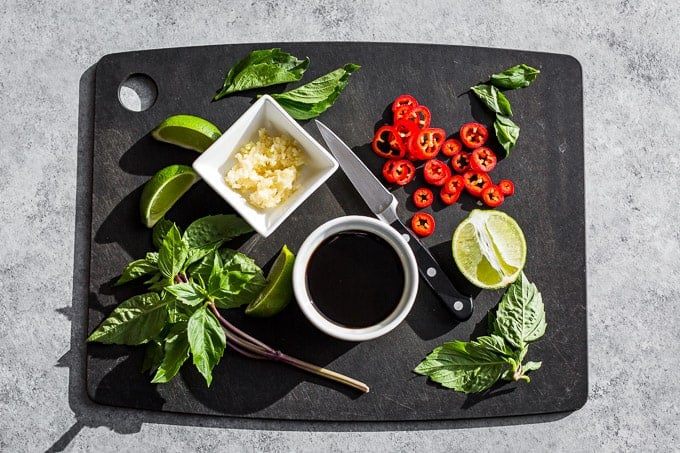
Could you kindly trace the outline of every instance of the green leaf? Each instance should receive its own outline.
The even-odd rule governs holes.
[[[523,372],[526,373],[531,371],[535,371],[541,368],[542,362],[538,361],[539,362],[529,361],[522,365]]]
[[[313,118],[326,111],[337,99],[349,82],[349,78],[352,73],[360,69],[360,66],[355,64],[346,64],[344,66],[314,80],[293,90],[277,94],[276,93],[271,95],[292,117],[299,120],[303,120]]]
[[[161,341],[157,340],[151,340],[146,344],[145,354],[142,366],[142,372],[150,371],[151,372],[155,372],[159,367],[163,357],[163,346]]]
[[[534,284],[529,282],[523,271],[520,277],[512,284],[508,288],[502,298],[496,314],[496,323],[501,334],[511,345],[521,350],[525,350],[527,344],[540,338],[545,332],[546,324],[544,308],[541,295]]]
[[[193,222],[189,225],[184,233],[183,238],[190,249],[197,248],[202,248],[230,240],[233,238],[253,231],[251,226],[240,217],[233,214],[228,214],[224,215],[216,215],[203,217]]]
[[[188,322],[188,337],[190,348],[193,358],[193,363],[206,380],[207,386],[210,386],[212,379],[212,370],[219,361],[223,354],[226,346],[226,339],[225,334],[215,316],[208,309],[206,305],[203,305],[191,316]]]
[[[154,225],[152,232],[152,237],[153,243],[157,250],[160,250],[164,239],[169,230],[171,229],[174,224],[172,221],[163,218]]]
[[[173,224],[169,231],[167,232],[159,250],[159,258],[158,265],[161,272],[166,278],[174,278],[182,270],[188,255],[188,249],[187,244],[183,241],[178,228]]]
[[[523,88],[529,86],[536,78],[540,71],[525,64],[521,64],[510,68],[502,72],[493,74],[490,76],[490,80],[493,85],[501,88],[512,89]]]
[[[442,386],[466,393],[476,393],[486,390],[496,383],[503,373],[503,368],[508,365],[508,361],[494,350],[487,348],[487,343],[497,343],[495,339],[488,340],[483,336],[474,341],[465,342],[459,341],[447,342],[433,350],[414,370],[417,373],[428,376],[432,380],[441,384]]]
[[[222,89],[218,91],[214,98],[215,101],[235,92],[258,88],[300,80],[310,63],[309,57],[301,60],[278,48],[263,50],[255,50],[231,68],[225,78]]]
[[[496,118],[494,122],[494,127],[496,136],[499,142],[506,151],[506,156],[510,154],[510,149],[514,147],[519,137],[520,128],[508,117],[500,114],[496,114]]]
[[[512,112],[510,104],[508,100],[502,92],[498,91],[498,89],[492,85],[482,84],[471,87],[471,89],[477,96],[488,108],[494,112],[509,116],[512,116]]]
[[[206,300],[205,295],[201,288],[194,283],[190,282],[185,283],[178,283],[165,287],[165,290],[177,298],[181,302],[189,306],[195,306]]]
[[[116,281],[115,285],[120,285],[149,274],[157,273],[159,270],[157,264],[149,261],[145,258],[133,261],[127,265],[119,279]]]
[[[165,383],[171,380],[178,372],[189,356],[189,345],[187,333],[187,322],[174,325],[164,342],[162,359],[151,382],[154,383]]]
[[[147,293],[129,298],[117,306],[112,312],[87,339],[88,342],[98,342],[108,344],[115,344],[136,345],[145,343],[156,337],[163,328],[167,320],[167,312],[165,301],[161,300],[157,293]]]

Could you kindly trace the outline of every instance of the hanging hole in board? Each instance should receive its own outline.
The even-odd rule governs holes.
[[[140,73],[136,73],[131,75],[124,81],[120,85],[118,91],[118,98],[122,106],[131,111],[138,112],[144,111],[150,108],[154,103],[157,97],[158,93],[157,85],[152,78],[145,74]]]

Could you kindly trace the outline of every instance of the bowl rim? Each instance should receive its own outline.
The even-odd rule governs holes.
[[[299,307],[307,319],[316,327],[323,332],[335,338],[348,341],[364,341],[374,339],[386,334],[398,326],[409,314],[414,304],[418,291],[419,277],[416,259],[410,247],[401,234],[391,227],[375,218],[358,215],[347,215],[332,219],[319,226],[308,236],[299,249],[295,261],[293,272],[293,287],[296,300]],[[378,323],[371,326],[359,328],[346,327],[333,322],[319,312],[314,305],[309,294],[306,283],[306,268],[311,256],[318,246],[327,238],[342,231],[356,231],[356,230],[369,232],[377,235],[385,240],[397,253],[404,269],[404,291],[400,300],[393,312],[386,318]]]
[[[326,181],[340,167],[335,158],[308,132],[271,96],[264,94],[234,121],[213,144],[194,160],[192,167],[214,191],[263,237],[269,236]],[[297,189],[299,196],[294,194],[280,206],[271,209],[277,211],[258,210],[248,204],[247,200],[237,192],[226,185],[223,175],[215,169],[223,166],[237,152],[244,137],[254,119],[259,117],[257,112],[271,107],[296,133],[292,134],[277,127],[276,133],[287,133],[298,142],[310,160],[309,164],[316,163],[314,167],[318,173],[305,185]],[[218,151],[224,154],[219,158],[214,157]],[[215,177],[215,173],[220,173],[220,178]],[[229,137],[235,138],[232,144]]]

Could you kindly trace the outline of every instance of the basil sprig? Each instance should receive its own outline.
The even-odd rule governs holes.
[[[225,333],[210,308],[211,303],[220,308],[233,308],[247,304],[256,298],[266,283],[263,273],[252,259],[236,251],[222,247],[224,242],[252,230],[246,222],[234,215],[218,215],[201,218],[192,223],[183,234],[174,223],[163,219],[154,226],[153,237],[158,250],[128,264],[117,282],[121,284],[144,277],[148,292],[130,298],[118,305],[87,339],[87,341],[109,344],[138,345],[147,344],[144,368],[154,373],[152,383],[167,382],[174,377],[189,356],[208,384],[212,382],[212,370],[222,357],[226,344]]]
[[[527,372],[538,370],[542,362],[525,361],[530,344],[543,336],[546,328],[545,313],[541,295],[534,284],[529,282],[524,273],[516,281],[508,287],[499,304],[495,314],[489,313],[488,334],[467,342],[458,340],[445,343],[433,350],[413,371],[419,374],[425,375],[442,386],[466,393],[477,393],[487,390],[499,380],[531,382]]]
[[[520,64],[499,73],[492,74],[489,80],[490,84],[480,84],[470,88],[473,93],[485,104],[487,108],[496,114],[494,126],[497,139],[506,152],[506,157],[510,152],[511,148],[515,146],[519,137],[520,127],[508,118],[513,115],[510,103],[507,98],[498,88],[515,89],[527,87],[535,80],[540,71],[525,64]]]
[[[300,59],[278,48],[252,51],[246,58],[241,60],[229,70],[222,87],[213,98],[216,101],[232,93],[284,83],[299,81],[310,63],[310,58]]]
[[[304,120],[314,118],[327,110],[335,101],[348,84],[350,75],[361,67],[355,64],[347,64],[342,67],[335,70],[293,90],[281,93],[270,94],[292,117],[298,120]]]

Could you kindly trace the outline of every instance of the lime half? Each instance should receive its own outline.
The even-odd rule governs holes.
[[[458,268],[465,277],[477,287],[485,289],[499,289],[507,286],[516,280],[525,265],[526,257],[526,241],[523,233],[517,222],[506,213],[495,210],[482,210],[474,209],[458,226],[454,232],[452,242],[453,258]]]
[[[293,253],[284,245],[272,266],[267,277],[267,284],[258,297],[247,306],[245,311],[246,315],[258,317],[267,317],[275,315],[284,309],[293,298],[292,274],[294,265],[295,257]]]
[[[191,115],[180,114],[170,116],[164,120],[152,131],[152,135],[155,139],[185,148],[201,152],[205,151],[209,147],[221,136],[221,131],[212,123],[202,118]]]
[[[150,228],[154,226],[186,191],[195,183],[200,180],[200,176],[190,167],[185,165],[172,165],[162,169],[155,174],[144,186],[140,200],[140,212],[142,221],[146,226]]]

